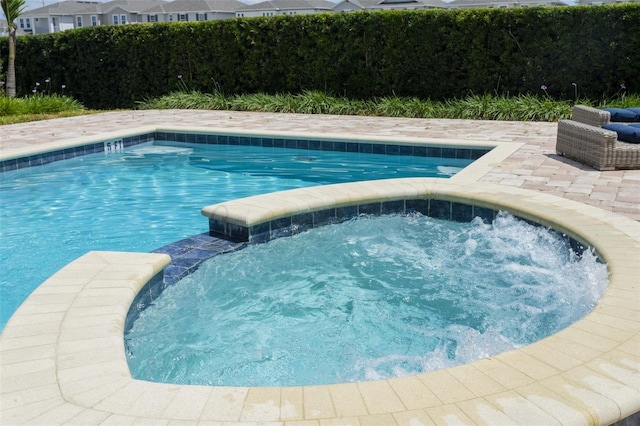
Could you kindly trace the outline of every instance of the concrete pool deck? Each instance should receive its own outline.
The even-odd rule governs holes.
[[[491,157],[447,181],[435,183],[433,179],[410,179],[390,185],[353,184],[347,196],[354,198],[373,190],[380,199],[415,194],[438,193],[447,199],[480,199],[540,218],[569,233],[592,242],[609,265],[611,282],[607,293],[592,313],[567,329],[527,347],[459,367],[395,379],[361,383],[283,388],[236,388],[168,385],[134,380],[128,375],[122,335],[127,308],[140,288],[169,262],[167,255],[91,252],[68,265],[38,288],[11,318],[0,337],[1,394],[0,424],[289,424],[293,425],[356,424],[609,424],[640,411],[640,170],[600,172],[555,155],[555,123],[523,123],[197,111],[129,111],[5,126],[0,126],[0,155],[52,148],[71,139],[97,137],[106,133],[132,130],[141,126],[178,126],[184,128],[224,128],[271,132],[350,134],[361,136],[425,138],[441,140],[491,141],[504,146],[503,155]],[[311,188],[298,193],[291,202],[309,197],[313,202],[340,203],[345,195]],[[274,199],[266,196],[266,216]]]

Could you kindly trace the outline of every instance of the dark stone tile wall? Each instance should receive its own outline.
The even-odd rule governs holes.
[[[0,162],[0,172],[5,172],[30,167],[44,165],[53,162],[91,154],[114,150],[120,150],[138,144],[154,141],[154,133],[148,133],[119,139],[111,140],[60,150],[53,151],[46,153],[4,161]]]
[[[490,150],[485,148],[466,148],[405,145],[394,143],[389,144],[358,142],[311,139],[281,138],[250,136],[215,134],[200,135],[169,132],[155,132],[155,140],[162,141],[176,141],[180,142],[228,145],[238,145],[316,150],[361,153],[372,153],[390,155],[402,155],[426,157],[451,158],[474,160],[479,158]]]
[[[469,222],[477,216],[489,224],[496,217],[497,211],[487,208],[437,199],[406,199],[363,204],[329,209],[282,218],[250,227],[245,227],[231,224],[215,219],[209,219],[210,229],[210,235],[221,238],[227,238],[234,241],[243,241],[251,243],[262,243],[277,238],[290,235],[316,227],[345,221],[361,215],[377,215],[398,213],[405,214],[416,212],[435,218],[463,222]]]
[[[8,171],[41,165],[78,156],[131,147],[137,144],[154,141],[173,141],[189,143],[258,146],[345,152],[374,153],[389,155],[404,155],[428,157],[467,159],[474,160],[479,158],[490,150],[484,148],[472,149],[468,148],[421,146],[341,141],[306,139],[287,139],[281,138],[216,134],[203,134],[172,132],[153,132],[71,148],[42,154],[4,161],[0,162],[0,172]]]

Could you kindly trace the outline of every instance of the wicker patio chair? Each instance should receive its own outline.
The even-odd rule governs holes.
[[[572,115],[571,119],[574,121],[593,126],[600,127],[610,122],[611,116],[610,112],[603,110],[591,107],[580,105],[576,105],[572,110]]]
[[[578,161],[600,170],[629,169],[640,169],[640,144],[636,144],[618,141],[616,132],[601,128],[602,125],[609,123],[610,117],[609,112],[585,106],[575,106],[572,112],[572,120],[559,120],[557,136],[556,150],[558,154]]]

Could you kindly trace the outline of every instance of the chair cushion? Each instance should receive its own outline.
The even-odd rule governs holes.
[[[634,110],[637,108],[625,108],[627,109],[619,108],[603,108],[604,111],[608,111],[610,113],[612,122],[640,122],[640,114]]]
[[[614,131],[617,133],[618,140],[631,143],[640,143],[640,127],[633,125],[611,123],[604,126],[601,128]]]

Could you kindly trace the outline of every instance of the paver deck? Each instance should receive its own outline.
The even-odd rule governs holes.
[[[505,145],[504,156],[488,156],[483,163],[444,182],[431,179],[409,179],[375,185],[376,197],[436,193],[453,200],[484,199],[501,206],[542,217],[569,233],[590,240],[609,265],[610,287],[594,311],[567,329],[525,348],[450,369],[394,379],[360,383],[282,388],[243,388],[170,385],[133,380],[128,372],[122,338],[124,318],[135,293],[170,261],[166,255],[92,252],[68,265],[35,290],[8,323],[0,338],[0,424],[75,424],[153,424],[226,425],[230,424],[317,425],[519,424],[528,425],[575,424],[609,424],[640,411],[640,171],[597,171],[554,154],[555,123],[492,122],[200,111],[125,111],[0,127],[0,157],[32,149],[51,149],[71,140],[144,126],[179,126],[183,128],[216,128],[248,131],[347,134],[497,142]],[[345,194],[316,187],[283,196],[282,205],[294,205],[321,198],[337,204]],[[266,215],[278,201],[270,194],[256,198]],[[364,194],[373,187],[365,183],[352,183],[347,189],[352,194]],[[243,202],[228,202],[230,210]]]

